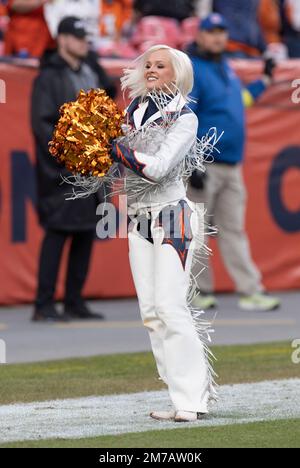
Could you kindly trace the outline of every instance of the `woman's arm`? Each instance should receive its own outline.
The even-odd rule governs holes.
[[[177,164],[181,162],[193,144],[197,136],[198,120],[195,114],[191,112],[186,114],[181,115],[168,132],[165,139],[154,157],[141,152],[130,149],[121,143],[117,143],[113,142],[112,156],[115,161],[121,163],[126,167],[130,169],[140,176],[152,181],[157,182],[169,173]]]

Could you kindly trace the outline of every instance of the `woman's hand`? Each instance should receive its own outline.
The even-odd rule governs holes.
[[[117,143],[116,139],[112,139],[110,142],[111,148],[111,156],[114,161],[119,163],[120,162],[124,164],[124,161],[121,156],[121,152],[120,148]]]

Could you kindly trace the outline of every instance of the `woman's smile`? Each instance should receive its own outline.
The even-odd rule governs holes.
[[[145,64],[144,75],[146,86],[149,91],[156,89],[168,89],[175,80],[175,75],[173,67],[171,60],[170,53],[166,50],[161,49],[151,53],[148,58]]]

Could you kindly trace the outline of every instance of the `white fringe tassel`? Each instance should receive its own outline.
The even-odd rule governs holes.
[[[191,269],[189,289],[187,297],[187,304],[190,311],[195,328],[199,338],[204,347],[204,351],[208,372],[207,390],[209,395],[208,402],[217,401],[218,399],[218,385],[216,382],[217,375],[213,367],[213,363],[216,359],[209,346],[211,342],[211,338],[210,334],[215,332],[212,326],[215,318],[211,321],[206,320],[201,317],[205,314],[205,311],[197,309],[192,305],[193,301],[199,294],[197,287],[197,278],[207,266],[208,257],[212,254],[211,250],[205,243],[204,239],[209,235],[213,235],[217,232],[215,228],[205,223],[204,218],[205,212],[195,203],[194,207],[197,218],[197,228],[193,233],[195,244],[193,251],[192,265]],[[193,274],[193,269],[198,270],[197,275]]]

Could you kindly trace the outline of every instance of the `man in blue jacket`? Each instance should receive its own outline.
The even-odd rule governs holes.
[[[241,166],[243,159],[245,136],[245,107],[250,106],[264,91],[271,82],[273,65],[270,61],[266,62],[264,73],[261,79],[254,81],[244,88],[224,56],[228,37],[228,29],[226,21],[221,15],[214,13],[201,21],[196,41],[187,49],[194,67],[194,88],[190,96],[196,100],[190,106],[199,118],[198,138],[204,136],[211,127],[216,127],[219,133],[225,131],[217,146],[219,151],[214,153],[214,162],[206,165],[206,176],[204,180],[203,199],[209,217],[207,222],[213,221],[218,230],[218,243],[224,263],[235,284],[237,290],[241,295],[239,302],[241,308],[251,310],[255,309],[270,310],[277,308],[280,304],[279,300],[264,293],[261,276],[251,257],[247,236],[244,229],[244,220],[246,197]],[[193,306],[205,309],[216,306],[217,302],[213,294],[213,282],[210,268],[206,268],[198,277],[198,287],[201,294],[195,298]],[[191,183],[193,187],[203,184],[199,174],[192,174]]]

